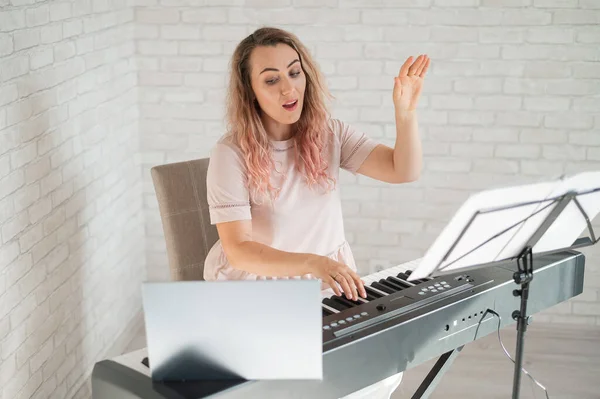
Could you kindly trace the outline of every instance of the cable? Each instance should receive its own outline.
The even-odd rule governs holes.
[[[500,334],[501,320],[501,316],[495,311],[488,308],[481,319],[483,320],[485,317],[485,313],[490,313],[498,317],[498,326],[497,333],[500,344],[503,350],[506,355],[514,364],[515,360],[512,358],[502,342]],[[520,369],[537,385],[545,392],[546,399],[549,399],[549,395],[547,389],[523,368]]]

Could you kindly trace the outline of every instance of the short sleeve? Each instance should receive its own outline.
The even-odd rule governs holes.
[[[379,143],[366,135],[365,133],[358,131],[348,124],[338,120],[333,120],[333,127],[340,143],[340,167],[355,174],[368,156]]]
[[[229,145],[218,142],[211,152],[206,181],[207,187],[207,201],[208,201],[211,224],[241,220],[251,219],[250,203],[248,190],[246,184],[247,176],[246,178],[245,167],[241,154]]]

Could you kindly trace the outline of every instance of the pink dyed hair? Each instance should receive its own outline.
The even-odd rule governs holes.
[[[227,96],[226,118],[228,131],[242,152],[248,174],[247,179],[248,189],[257,194],[265,194],[272,199],[277,197],[279,191],[270,183],[270,173],[275,167],[272,155],[271,143],[260,118],[260,106],[253,101],[254,96],[251,84],[249,59],[253,49],[259,46],[274,46],[281,43],[288,45],[298,53],[306,80],[303,109],[299,120],[294,124],[295,138],[296,168],[305,178],[308,185],[328,185],[335,180],[327,175],[328,164],[322,155],[330,128],[328,124],[329,113],[325,104],[325,98],[333,98],[327,89],[322,75],[307,49],[294,34],[277,28],[264,27],[257,30],[238,44],[232,56],[230,80]]]

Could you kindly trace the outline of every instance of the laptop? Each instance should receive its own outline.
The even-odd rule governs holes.
[[[159,381],[243,379],[247,380],[270,379],[322,379],[322,319],[320,281],[315,279],[291,279],[285,280],[184,281],[174,282],[143,282],[142,294],[147,341],[148,357],[152,380]]]

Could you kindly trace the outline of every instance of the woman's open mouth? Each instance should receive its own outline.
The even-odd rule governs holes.
[[[284,108],[289,111],[293,111],[297,108],[298,104],[298,100],[294,100],[294,101],[289,102],[283,105]]]

